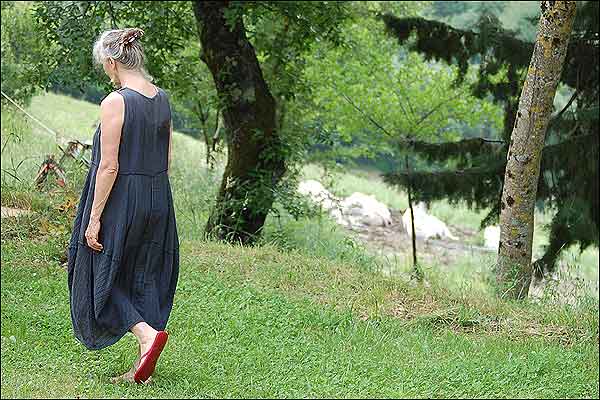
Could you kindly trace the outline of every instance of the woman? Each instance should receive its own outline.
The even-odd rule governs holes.
[[[70,296],[71,316],[75,337],[90,350],[98,350],[114,344],[130,330],[136,337],[139,344],[137,358],[128,372],[112,379],[113,383],[124,380],[140,383],[147,382],[153,372],[158,358],[168,338],[165,328],[171,310],[179,272],[179,243],[171,189],[168,174],[171,156],[171,115],[169,101],[164,91],[151,83],[152,79],[144,69],[144,53],[139,40],[144,33],[140,28],[105,31],[94,45],[93,53],[95,61],[102,66],[112,83],[119,89],[106,96],[101,103],[101,121],[94,135],[91,164],[81,196],[69,246],[68,281]]]

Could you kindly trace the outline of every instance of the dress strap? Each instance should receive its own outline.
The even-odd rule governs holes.
[[[120,88],[119,88],[113,91],[115,91],[121,93],[123,93],[123,90],[127,88],[126,87],[122,87]],[[110,93],[105,94],[101,99],[99,103],[101,103],[108,95],[111,95],[109,94],[113,92],[109,92]]]

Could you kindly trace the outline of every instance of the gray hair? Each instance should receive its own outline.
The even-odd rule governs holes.
[[[140,71],[148,81],[153,81],[153,77],[149,75],[145,68],[145,57],[143,49],[139,40],[144,34],[144,30],[137,28],[125,28],[105,31],[99,37],[95,43],[93,49],[93,56],[94,60],[97,65],[102,65],[107,58],[111,58],[118,61],[128,69]]]

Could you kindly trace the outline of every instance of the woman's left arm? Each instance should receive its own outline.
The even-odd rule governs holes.
[[[104,247],[97,241],[100,228],[100,219],[113,186],[116,180],[119,167],[118,162],[118,158],[122,129],[124,118],[124,101],[122,96],[116,92],[112,92],[101,102],[101,132],[100,137],[101,157],[96,176],[94,194],[94,198],[91,209],[89,224],[85,235],[89,246],[94,249],[100,251]]]

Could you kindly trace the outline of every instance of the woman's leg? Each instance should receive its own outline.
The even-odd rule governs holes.
[[[150,348],[158,332],[144,321],[138,323],[131,328],[131,332],[135,335],[138,341],[140,350],[140,354],[146,353]]]
[[[137,359],[135,360],[131,369],[121,375],[111,378],[111,383],[127,382],[134,383],[134,374],[138,367],[141,360],[141,355],[145,353],[151,346],[158,332],[145,322],[140,322],[133,326],[130,330],[136,337],[138,341],[138,352]],[[151,378],[144,383],[149,383]]]

